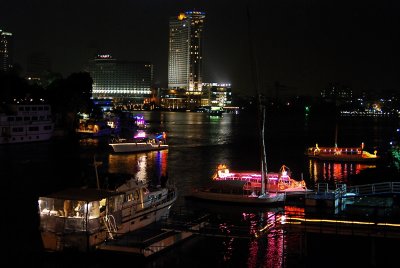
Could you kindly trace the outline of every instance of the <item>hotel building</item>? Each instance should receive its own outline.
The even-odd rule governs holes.
[[[99,55],[89,63],[88,70],[93,80],[93,86],[92,97],[95,99],[112,99],[113,105],[142,105],[147,102],[149,102],[152,96],[153,70],[153,65],[148,62],[118,61],[110,55]]]
[[[170,18],[169,27],[169,50],[168,73],[168,91],[165,95],[162,105],[167,108],[186,108],[190,109],[201,105],[202,88],[203,34],[203,29],[205,16],[205,12],[191,11],[181,13],[177,16]]]

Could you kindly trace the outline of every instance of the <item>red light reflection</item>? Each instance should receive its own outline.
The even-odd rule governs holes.
[[[354,175],[359,174],[362,170],[375,167],[375,165],[367,164],[363,163],[341,162],[343,163],[335,162],[322,162],[315,160],[309,160],[309,169],[310,177],[312,181],[322,181],[338,183],[347,183],[350,175]]]

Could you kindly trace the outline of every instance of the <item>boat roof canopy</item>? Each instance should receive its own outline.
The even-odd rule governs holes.
[[[121,193],[106,190],[89,188],[67,188],[69,189],[62,190],[58,192],[52,193],[44,197],[57,199],[72,200],[86,201],[89,202],[99,200],[113,196],[121,195]]]

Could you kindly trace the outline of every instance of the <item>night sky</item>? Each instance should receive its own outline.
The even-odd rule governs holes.
[[[343,1],[319,0],[239,1],[218,0],[200,1],[156,0],[117,0],[113,1],[95,0],[7,0],[1,2],[0,29],[14,33],[14,60],[25,68],[27,55],[34,52],[46,53],[52,59],[52,70],[66,76],[71,73],[81,71],[87,58],[95,49],[112,55],[119,60],[150,61],[155,65],[155,82],[161,86],[167,86],[168,43],[169,17],[177,15],[181,11],[194,10],[206,12],[204,52],[204,82],[231,82],[233,91],[246,94],[254,92],[252,66],[257,63],[261,88],[269,94],[275,94],[274,86],[279,81],[281,94],[316,94],[331,83],[348,86],[356,92],[363,90],[395,90],[399,88],[400,10],[399,1],[380,0],[376,1]],[[255,45],[253,50],[249,49],[249,40]],[[251,60],[252,50],[257,61]],[[250,19],[246,16],[249,9]]]

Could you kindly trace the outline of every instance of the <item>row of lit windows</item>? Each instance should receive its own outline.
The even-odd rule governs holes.
[[[105,94],[151,94],[151,90],[121,90],[103,89],[95,89],[94,88],[93,93],[102,94],[102,93]]]

